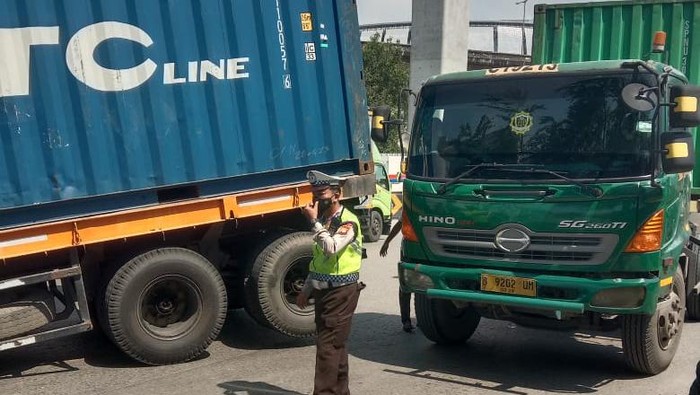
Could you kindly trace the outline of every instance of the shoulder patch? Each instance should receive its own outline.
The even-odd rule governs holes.
[[[353,228],[353,224],[351,223],[345,223],[338,228],[337,233],[341,235],[345,235],[349,233]]]

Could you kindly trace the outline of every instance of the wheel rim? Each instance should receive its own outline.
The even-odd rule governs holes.
[[[373,213],[371,217],[371,221],[370,232],[375,236],[381,234],[382,224],[381,218],[380,216]]]
[[[683,307],[681,299],[678,294],[674,283],[674,288],[669,296],[670,300],[670,307],[659,312],[657,323],[658,328],[657,332],[658,336],[658,342],[660,347],[665,350],[669,348],[676,338],[681,328],[682,322]]]
[[[296,298],[301,292],[309,272],[308,267],[311,257],[303,257],[296,260],[289,265],[284,275],[282,287],[280,288],[282,292],[282,299],[286,307],[295,314],[307,316],[306,315],[314,314],[312,305],[302,309],[296,303]]]
[[[191,332],[197,325],[201,319],[202,303],[202,295],[197,285],[187,278],[175,275],[160,276],[149,283],[141,294],[137,313],[141,327],[153,337],[163,340],[173,340],[181,338]]]

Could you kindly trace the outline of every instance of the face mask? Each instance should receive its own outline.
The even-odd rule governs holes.
[[[328,198],[326,199],[321,199],[317,200],[318,210],[319,215],[323,214],[332,204],[332,199]]]

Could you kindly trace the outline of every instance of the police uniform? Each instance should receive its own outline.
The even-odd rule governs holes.
[[[328,218],[314,222],[311,229],[314,234],[313,259],[309,265],[309,274],[302,292],[315,299],[315,320],[317,332],[317,342],[316,365],[313,394],[349,394],[348,379],[348,357],[346,342],[350,333],[352,317],[357,306],[360,292],[365,286],[358,281],[362,255],[362,235],[358,218],[350,210],[342,207]],[[341,180],[327,176],[321,177],[318,172],[309,173],[309,182],[313,185],[339,185]]]

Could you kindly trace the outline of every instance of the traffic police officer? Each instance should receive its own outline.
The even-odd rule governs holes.
[[[307,306],[310,296],[315,300],[315,320],[317,332],[317,347],[314,386],[314,394],[349,394],[348,377],[349,370],[346,344],[351,328],[351,321],[358,302],[360,292],[365,286],[358,281],[362,255],[362,236],[358,218],[349,210],[343,207],[340,202],[342,180],[316,171],[310,171],[307,175],[309,181],[312,186],[313,202],[302,208],[302,212],[309,222],[314,233],[313,258],[309,266],[309,273],[303,289],[297,298],[297,305],[303,308]]]

